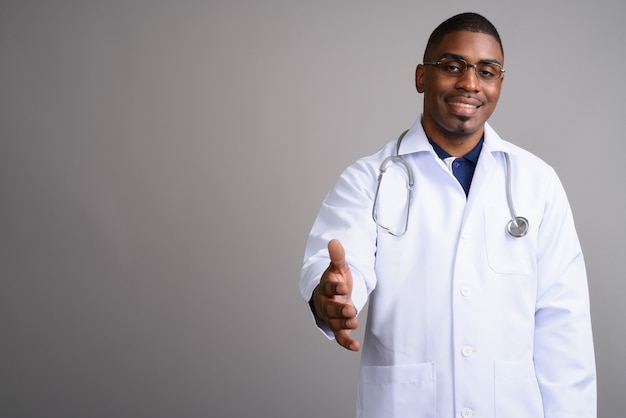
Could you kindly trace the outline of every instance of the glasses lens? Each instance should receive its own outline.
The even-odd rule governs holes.
[[[487,81],[496,80],[501,77],[501,69],[498,65],[489,63],[478,63],[475,68],[477,76],[480,78]]]
[[[447,75],[452,76],[458,77],[465,73],[467,68],[467,64],[465,61],[452,59],[442,59],[439,66],[441,71]]]
[[[471,65],[475,71],[476,75],[481,79],[487,81],[493,81],[501,78],[502,70],[500,66],[494,63],[486,63],[482,62],[475,65]],[[456,59],[446,59],[441,60],[438,65],[441,71],[448,76],[459,77],[465,73],[469,65],[464,60]]]

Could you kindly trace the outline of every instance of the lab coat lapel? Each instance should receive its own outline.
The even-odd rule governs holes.
[[[497,162],[488,146],[484,144],[479,157],[472,181],[464,214],[462,228],[463,230],[470,216],[475,216],[476,207],[481,205],[477,203],[485,199],[484,193],[491,193],[491,180],[497,173]]]

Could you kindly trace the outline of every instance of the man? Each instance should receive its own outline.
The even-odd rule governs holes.
[[[416,68],[416,89],[424,95],[423,114],[400,140],[390,142],[377,153],[360,160],[344,171],[323,203],[308,240],[300,282],[301,291],[320,329],[348,350],[359,351],[361,346],[349,333],[358,327],[357,313],[369,301],[357,401],[358,417],[424,417],[587,418],[596,416],[596,377],[585,267],[569,204],[560,182],[552,168],[538,158],[499,137],[486,122],[495,109],[504,78],[504,53],[496,27],[480,15],[465,12],[442,23],[430,36],[422,62]]]

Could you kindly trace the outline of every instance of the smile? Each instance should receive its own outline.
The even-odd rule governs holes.
[[[469,104],[465,103],[451,102],[449,104],[453,106],[462,107],[460,108],[475,109],[481,106]]]

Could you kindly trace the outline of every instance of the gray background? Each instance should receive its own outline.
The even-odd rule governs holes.
[[[626,151],[624,131],[626,8],[621,1],[444,2],[327,0],[209,1],[55,1],[1,0],[0,11],[0,417],[352,417],[359,357],[326,340],[313,326],[298,292],[297,280],[306,237],[323,196],[343,168],[357,158],[370,153],[408,127],[420,111],[422,97],[413,90],[413,73],[431,29],[450,15],[469,10],[481,12],[495,23],[503,37],[507,73],[500,104],[491,121],[502,136],[536,153],[556,168],[569,194],[588,266],[598,364],[600,417],[614,417],[626,410],[624,390],[625,305],[624,239],[620,226],[625,208],[623,162]]]

